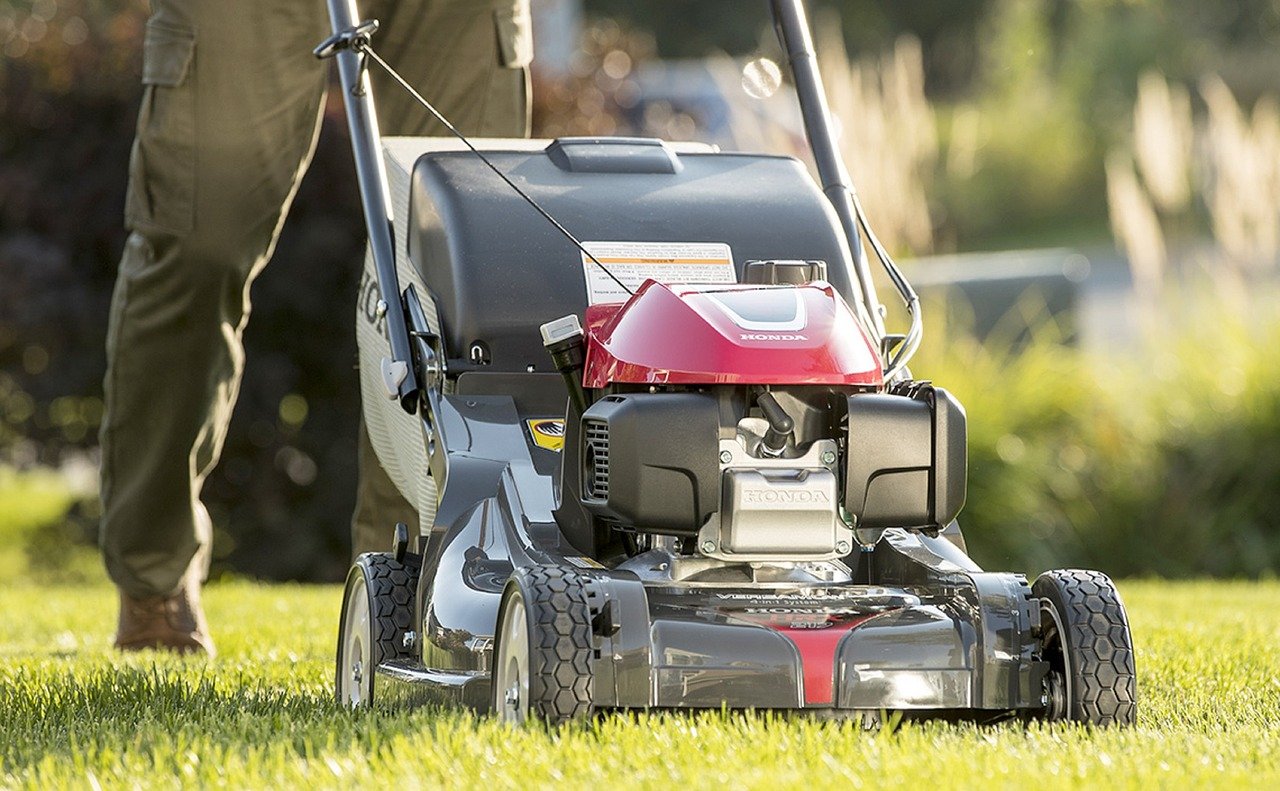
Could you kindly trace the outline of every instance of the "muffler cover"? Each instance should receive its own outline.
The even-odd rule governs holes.
[[[737,555],[778,554],[825,555],[836,551],[836,506],[839,496],[837,477],[827,469],[771,470],[731,469],[724,473],[721,533],[722,550]]]

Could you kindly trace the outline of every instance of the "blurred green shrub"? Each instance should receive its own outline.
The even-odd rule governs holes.
[[[1074,565],[1097,567],[1117,575],[1254,576],[1274,574],[1280,567],[1280,441],[1280,320],[1251,321],[1219,305],[1171,311],[1178,319],[1154,330],[1147,346],[1098,357],[1060,343],[1057,332],[1029,303],[1025,312],[1008,317],[1008,337],[1028,323],[1036,339],[1013,353],[998,339],[980,343],[963,330],[963,318],[934,319],[912,372],[952,391],[966,407],[969,418],[970,488],[961,522],[976,559],[986,567],[1033,570]],[[943,315],[940,305],[925,315]]]

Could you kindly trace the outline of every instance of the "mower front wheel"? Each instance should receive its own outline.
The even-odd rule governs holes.
[[[508,581],[501,600],[493,665],[492,710],[499,720],[519,725],[531,718],[553,725],[587,717],[593,712],[593,635],[584,579],[572,570],[554,566],[536,566],[516,570]]]
[[[365,553],[360,556],[350,570],[345,588],[336,655],[335,693],[338,704],[351,708],[366,708],[373,704],[376,669],[380,663],[407,655],[403,637],[411,625],[419,567],[415,561],[399,562],[389,553]]]
[[[1128,726],[1136,721],[1136,676],[1132,638],[1124,606],[1112,581],[1102,572],[1082,570],[1054,570],[1043,573],[1032,586],[1032,594],[1041,600],[1041,652],[1051,667],[1045,682],[1046,718],[1053,720],[1067,720],[1101,726]]]

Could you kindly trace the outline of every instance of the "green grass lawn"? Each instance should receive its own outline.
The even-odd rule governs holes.
[[[107,585],[0,588],[0,786],[111,787],[231,786],[236,788],[430,786],[501,788],[580,787],[589,782],[662,789],[719,786],[751,788],[966,787],[1280,787],[1280,584],[1130,582],[1121,587],[1129,605],[1138,653],[1140,724],[1131,730],[1095,732],[1068,726],[989,726],[911,725],[871,734],[844,724],[756,715],[618,716],[552,733],[537,727],[513,730],[463,714],[432,712],[350,714],[330,703],[332,655],[340,593],[337,587],[271,586],[237,582],[211,586],[206,601],[221,655],[213,663],[156,655],[118,656],[108,648],[116,614],[113,593]]]

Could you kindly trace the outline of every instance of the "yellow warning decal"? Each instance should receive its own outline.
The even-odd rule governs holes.
[[[565,421],[561,419],[531,419],[527,422],[534,444],[542,448],[558,452],[563,449],[565,434]]]

